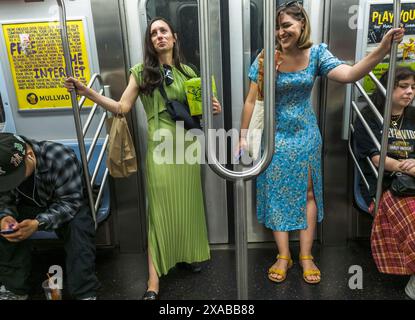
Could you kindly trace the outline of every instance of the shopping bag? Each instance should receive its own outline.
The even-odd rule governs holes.
[[[257,160],[260,154],[261,146],[261,141],[263,132],[264,124],[264,101],[256,100],[254,108],[249,125],[247,135],[247,143],[249,155],[253,160]]]
[[[107,129],[109,128],[109,140],[107,152],[107,165],[110,175],[116,178],[127,177],[133,173],[137,172],[137,158],[133,142],[126,119],[124,115],[117,115],[107,120]]]
[[[254,161],[258,159],[260,155],[261,145],[262,136],[264,127],[264,97],[263,93],[264,85],[264,50],[262,50],[259,56],[258,61],[258,92],[250,122],[248,127],[247,138],[247,147],[249,155]],[[278,76],[278,69],[282,61],[281,56],[281,52],[277,51],[276,50],[274,59],[275,59],[276,76]]]
[[[184,82],[186,96],[190,111],[191,116],[197,116],[202,115],[203,111],[202,101],[202,97],[201,78],[199,77],[197,78],[192,78]],[[212,75],[212,90],[213,96],[217,97],[217,90],[215,80]]]

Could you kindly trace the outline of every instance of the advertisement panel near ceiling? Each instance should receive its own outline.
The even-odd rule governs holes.
[[[19,110],[31,110],[61,108],[67,108],[71,106],[70,94],[63,87],[63,81],[66,75],[59,25],[55,22],[20,22],[18,23],[3,23],[2,28],[17,99]],[[68,32],[74,76],[86,84],[91,77],[90,66],[85,37],[83,20],[68,21]],[[91,106],[93,102],[87,102],[84,106]]]
[[[374,0],[361,1],[359,12],[359,21],[358,46],[356,62],[374,50],[381,41],[384,34],[390,30],[393,26],[394,17],[392,1]],[[398,47],[397,64],[408,66],[415,70],[415,1],[401,1],[401,12],[400,17],[401,25],[405,30],[405,35],[403,40]],[[382,62],[373,69],[373,73],[379,78],[384,72],[388,70],[389,62],[389,55],[387,55]],[[367,75],[363,81],[363,87],[368,93],[372,93],[375,89],[375,85]]]

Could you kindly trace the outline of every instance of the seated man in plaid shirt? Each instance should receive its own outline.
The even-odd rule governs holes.
[[[66,265],[67,287],[71,296],[77,299],[95,299],[97,289],[99,285],[95,272],[95,227],[84,192],[83,184],[82,167],[73,150],[61,144],[47,141],[38,142],[8,133],[0,133],[0,290],[0,300],[9,299],[27,299],[29,290],[28,281],[31,269],[31,247],[28,238],[38,230],[53,231],[63,240],[66,253]]]

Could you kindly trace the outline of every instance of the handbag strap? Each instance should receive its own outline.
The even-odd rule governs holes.
[[[157,132],[159,128],[159,115],[157,101],[154,94],[153,108],[155,121],[156,127]],[[167,96],[166,92],[163,85],[164,81],[164,77],[163,76],[163,80],[160,84],[158,88],[161,95],[165,102],[166,103],[170,102],[170,101]]]
[[[165,90],[163,84],[164,81],[162,81],[159,87],[159,92],[160,90],[161,95],[165,101],[167,103],[171,101],[169,100]]]
[[[157,102],[156,95],[155,97],[155,92],[154,90],[153,99],[153,109],[155,121],[155,127],[157,134],[159,131],[159,108]],[[170,101],[169,100],[163,86],[163,80],[158,88],[161,95],[165,101],[166,103]],[[160,139],[160,137],[156,135],[156,139]]]

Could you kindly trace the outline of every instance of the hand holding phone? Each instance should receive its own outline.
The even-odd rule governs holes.
[[[17,231],[18,230],[13,229],[14,225],[15,224],[9,224],[8,229],[2,230],[0,230],[0,234],[5,235],[11,234]]]

